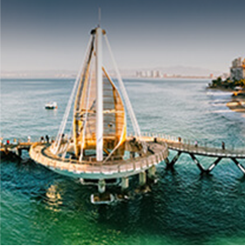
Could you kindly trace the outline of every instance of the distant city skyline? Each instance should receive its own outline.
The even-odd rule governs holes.
[[[34,0],[1,0],[1,68],[3,72],[20,71],[68,70],[77,71],[83,61],[85,51],[90,35],[90,30],[96,26],[98,21],[98,8],[101,7],[102,16],[101,25],[107,32],[110,43],[119,68],[125,70],[153,69],[157,67],[169,67],[178,66],[195,67],[224,72],[228,72],[232,60],[245,54],[245,34],[244,29],[245,17],[244,13],[245,5],[245,0],[215,0],[211,1],[191,0],[146,0],[123,1],[101,0],[84,1],[76,0]],[[112,68],[106,50],[103,55],[107,57],[104,62],[108,69]]]

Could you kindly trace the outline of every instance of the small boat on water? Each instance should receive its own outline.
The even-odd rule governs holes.
[[[56,102],[50,102],[46,104],[45,105],[45,109],[57,109],[58,107]]]
[[[114,202],[115,201],[115,197],[111,194],[109,193],[106,193],[102,194],[92,194],[90,198],[91,203],[94,204],[98,204],[96,205],[103,204],[110,204]]]

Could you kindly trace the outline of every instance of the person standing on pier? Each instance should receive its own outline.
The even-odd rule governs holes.
[[[49,136],[47,135],[44,137],[46,138],[46,142],[49,143]]]
[[[222,149],[225,150],[225,144],[222,140]]]

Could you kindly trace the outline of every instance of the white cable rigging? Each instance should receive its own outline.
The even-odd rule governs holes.
[[[83,135],[82,138],[81,151],[79,159],[79,161],[82,161],[83,155],[83,147],[85,143],[85,137],[87,125],[88,115],[89,105],[90,95],[91,81],[92,73],[92,69],[90,69],[90,72],[88,82],[88,86],[86,100],[86,109],[84,123]],[[92,65],[91,63],[90,67]]]
[[[77,75],[73,88],[72,92],[69,99],[65,112],[60,126],[59,129],[54,145],[53,144],[51,151],[54,153],[52,154],[57,154],[58,151],[61,143],[62,137],[63,134],[66,126],[69,115],[74,97],[80,80],[81,76],[83,73],[84,64],[82,64]],[[89,53],[89,48],[91,44],[91,40],[92,38],[91,36],[88,45],[86,49],[85,56],[85,60],[83,61],[87,62],[86,56],[87,57]]]
[[[106,35],[104,35],[112,61],[116,72],[119,83],[120,88],[125,101],[128,112],[133,125],[134,131],[136,135],[136,136],[140,137],[141,135],[139,126],[136,118],[131,104],[129,99],[123,82],[121,76],[114,58],[114,56],[111,49],[108,39]]]
[[[106,34],[104,36],[113,64],[116,72],[119,83],[120,89],[124,98],[126,106],[127,109],[133,126],[135,134],[137,137],[141,137],[141,132],[135,115],[130,101],[125,87],[123,82],[118,68],[113,54],[107,37]],[[145,142],[142,142],[144,152],[146,152],[146,146]]]
[[[64,134],[71,108],[78,86],[82,76],[86,73],[88,59],[90,59],[89,56],[91,56],[91,50],[93,43],[92,38],[95,37],[91,36],[86,50],[84,64],[80,68],[75,81],[68,103],[57,135],[55,142],[52,146],[51,150],[53,154],[57,154],[59,152],[64,154],[61,156],[64,156],[67,150],[67,146],[64,148],[60,148]],[[104,34],[105,40],[116,72],[119,85],[120,89],[126,105],[127,110],[131,120],[134,131],[136,137],[140,138],[141,134],[139,126],[136,118],[130,101],[119,71],[106,34]],[[91,68],[89,72],[88,85],[86,101],[86,110],[85,114],[83,134],[82,139],[81,150],[79,160],[82,161],[83,157],[83,147],[85,139],[88,117],[88,111],[90,95],[91,79]],[[146,147],[144,142],[142,142],[144,152],[146,151]],[[111,156],[114,151],[119,147],[117,145],[109,156]],[[108,160],[108,158],[105,159]]]

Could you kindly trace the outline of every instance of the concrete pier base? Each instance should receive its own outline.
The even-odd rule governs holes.
[[[98,192],[100,193],[104,193],[106,189],[106,183],[104,179],[102,179],[98,181]]]
[[[122,190],[126,190],[129,186],[129,178],[127,177],[123,177],[121,182],[121,186]]]
[[[142,186],[146,184],[146,173],[145,172],[141,172],[140,174],[139,172],[139,185]]]

